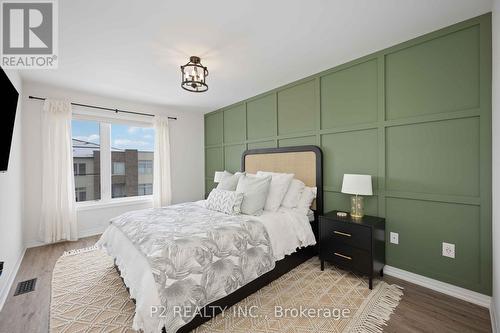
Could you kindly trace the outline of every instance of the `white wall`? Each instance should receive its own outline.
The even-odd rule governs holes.
[[[492,27],[493,55],[492,53],[493,68],[492,75],[493,79],[492,94],[492,133],[493,137],[492,148],[493,169],[492,181],[493,197],[492,195],[493,205],[492,237],[493,251],[493,295],[492,316],[497,327],[492,328],[494,332],[500,332],[499,322],[500,318],[500,0],[493,0]]]
[[[0,261],[5,261],[3,273],[0,277],[0,310],[8,293],[24,251],[23,233],[22,194],[23,187],[22,148],[21,112],[22,108],[21,97],[20,95],[16,116],[11,148],[8,170],[6,173],[0,173]],[[22,94],[22,88],[20,76],[17,71],[5,71],[20,94]]]
[[[23,86],[24,91],[23,106],[23,156],[26,162],[24,166],[25,236],[27,246],[39,245],[38,233],[40,212],[42,194],[41,189],[41,174],[40,129],[41,111],[43,102],[28,99],[29,95],[69,100],[75,102],[149,113],[177,116],[178,120],[171,122],[171,145],[172,191],[174,203],[203,199],[204,192],[204,125],[202,113],[176,112],[157,105],[152,105],[104,97],[33,82],[25,82]],[[151,202],[102,208],[91,210],[86,209],[78,211],[78,227],[81,237],[101,232],[105,229],[110,218],[129,210],[151,207]]]

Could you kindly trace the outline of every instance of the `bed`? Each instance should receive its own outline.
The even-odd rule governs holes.
[[[294,173],[295,177],[309,186],[317,188],[316,199],[311,206],[314,213],[308,217],[289,209],[281,208],[276,212],[267,212],[257,217],[241,216],[235,217],[208,210],[204,207],[204,201],[175,205],[163,208],[130,212],[114,219],[101,238],[99,242],[114,259],[117,267],[132,297],[137,302],[133,328],[150,332],[189,332],[214,316],[248,296],[310,258],[316,254],[317,224],[318,216],[323,210],[322,159],[321,150],[315,146],[294,147],[248,150],[242,154],[241,170],[250,173],[255,173],[260,170],[284,173]],[[171,304],[182,304],[183,308],[196,309],[188,313],[172,310]],[[209,243],[191,245],[196,241],[196,235],[211,239]],[[178,244],[180,239],[192,252],[182,251]],[[207,224],[218,232],[205,231]],[[214,243],[220,244],[214,249],[208,248]],[[163,290],[159,285],[169,286]]]

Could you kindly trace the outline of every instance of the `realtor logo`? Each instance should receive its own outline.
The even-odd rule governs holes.
[[[29,2],[7,1],[2,1],[2,53],[1,64],[2,68],[31,69],[40,68],[44,69],[57,68],[57,18],[56,5],[55,1],[33,1]]]

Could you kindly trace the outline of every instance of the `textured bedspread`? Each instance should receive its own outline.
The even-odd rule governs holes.
[[[231,216],[208,210],[194,203],[185,203],[164,208],[143,210],[126,213],[112,220],[111,223],[120,229],[143,254],[148,259],[159,294],[161,311],[155,312],[160,318],[168,332],[174,332],[193,318],[197,310],[212,302],[225,296],[242,286],[274,268],[274,263],[271,244],[266,230],[262,223],[247,216]]]

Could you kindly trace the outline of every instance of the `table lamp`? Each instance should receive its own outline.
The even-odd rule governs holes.
[[[343,179],[342,188],[341,193],[351,194],[351,216],[355,218],[359,218],[363,217],[364,213],[363,200],[363,196],[369,196],[373,195],[372,188],[372,181],[370,175],[350,174],[344,174]]]

